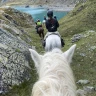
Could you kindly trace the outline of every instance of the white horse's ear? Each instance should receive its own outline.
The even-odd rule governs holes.
[[[76,44],[74,44],[74,45],[70,47],[67,51],[63,53],[64,57],[67,59],[68,63],[71,63],[74,52],[75,48],[76,48]]]
[[[31,49],[29,49],[29,50],[31,54],[31,56],[35,64],[35,66],[37,69],[38,71],[40,61],[41,61],[42,56],[38,54],[35,50]]]

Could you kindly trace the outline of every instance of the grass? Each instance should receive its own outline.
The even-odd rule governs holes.
[[[76,82],[81,79],[86,79],[90,81],[90,83],[86,85],[78,85],[77,83],[77,87],[78,89],[81,88],[82,90],[83,86],[92,86],[96,88],[96,74],[95,76],[96,72],[96,58],[95,60],[96,53],[96,49],[92,50],[91,51],[91,47],[96,45],[96,37],[95,39],[96,33],[96,20],[95,21],[96,17],[96,0],[91,0],[93,1],[88,0],[90,1],[87,1],[84,5],[80,4],[71,12],[65,17],[58,22],[60,22],[60,26],[59,31],[61,34],[61,35],[65,41],[66,47],[63,48],[63,50],[69,49],[67,48],[72,45],[71,41],[71,37],[72,38],[74,34],[82,34],[88,36],[83,38],[81,38],[78,42],[74,42],[78,45],[77,46],[74,56],[73,60],[72,65],[71,64],[76,80]],[[87,96],[96,96],[96,92],[92,92],[94,93],[87,94]],[[84,57],[79,54],[82,53],[86,55]],[[91,30],[95,31],[95,32],[89,32],[87,31]]]

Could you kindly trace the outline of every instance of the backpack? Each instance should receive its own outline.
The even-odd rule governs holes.
[[[57,20],[53,18],[46,21],[46,28],[47,28],[49,32],[53,32],[57,31],[57,29],[59,26],[59,24]]]
[[[52,31],[55,27],[55,20],[53,19],[50,20],[51,27]]]

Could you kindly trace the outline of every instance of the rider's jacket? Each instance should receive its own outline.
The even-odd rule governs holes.
[[[46,27],[49,32],[53,32],[57,31],[57,29],[59,26],[59,24],[57,20],[53,18],[46,20]]]
[[[40,27],[38,26],[42,26],[42,22],[40,21],[41,22],[37,22],[37,26]]]

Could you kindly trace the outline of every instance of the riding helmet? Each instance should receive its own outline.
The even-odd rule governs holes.
[[[49,17],[53,17],[53,11],[51,10],[50,9],[47,13],[48,18]]]
[[[40,19],[38,19],[37,22],[40,22]]]

